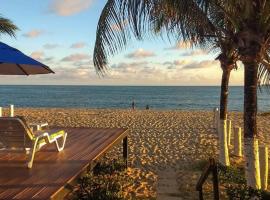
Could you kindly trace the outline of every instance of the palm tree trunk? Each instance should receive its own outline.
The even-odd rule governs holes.
[[[246,174],[247,184],[253,188],[260,189],[261,187],[260,175],[259,164],[259,152],[258,148],[257,129],[257,123],[256,119],[257,111],[257,77],[258,65],[255,59],[254,60],[242,61],[245,67],[244,84],[244,136],[245,146],[246,168]]]
[[[220,150],[219,155],[219,163],[220,161],[223,165],[228,166],[230,165],[229,154],[228,147],[227,123],[226,119],[227,113],[228,95],[228,91],[229,79],[231,70],[230,66],[228,66],[222,65],[222,71],[223,69],[221,86],[220,101],[220,116],[218,132],[219,138],[220,147],[219,150]]]
[[[222,77],[221,87],[220,100],[220,120],[226,120],[227,111],[228,97],[228,91],[229,81],[231,69],[227,69],[230,68],[225,66],[221,68],[223,69]]]

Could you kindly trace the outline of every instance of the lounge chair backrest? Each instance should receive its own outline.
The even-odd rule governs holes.
[[[32,143],[33,135],[31,131],[23,119],[18,117],[0,117],[0,143],[6,148],[15,148],[13,149],[20,148],[28,148],[32,146]]]

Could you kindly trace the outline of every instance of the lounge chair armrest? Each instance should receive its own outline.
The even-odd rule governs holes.
[[[35,131],[34,134],[34,135],[36,139],[39,138],[45,137],[48,136],[48,133],[41,130],[37,130],[39,131]]]
[[[32,130],[37,130],[38,131],[44,128],[44,127],[48,127],[48,123],[46,122],[42,123],[31,123],[29,124],[30,128],[34,129]]]

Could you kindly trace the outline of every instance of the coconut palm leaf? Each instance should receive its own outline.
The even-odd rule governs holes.
[[[128,42],[131,38],[131,33],[133,33],[137,39],[141,39],[141,33],[145,28],[143,25],[139,26],[136,15],[140,15],[143,19],[144,17],[145,8],[151,3],[147,4],[148,1],[143,1],[133,0],[135,1],[127,0],[108,0],[103,10],[99,19],[96,36],[96,41],[94,51],[93,61],[97,71],[103,73],[106,69],[107,64],[109,55],[113,55],[124,48],[125,48]]]
[[[178,15],[169,8],[177,1],[159,0],[108,0],[101,14],[98,24],[93,59],[97,72],[104,73],[108,62],[108,57],[115,54],[126,47],[128,43],[132,38],[132,36],[139,40],[140,40],[150,35],[156,35],[158,31],[162,36],[165,32],[169,36],[173,36],[184,41],[190,41],[194,44],[206,44],[207,34],[213,34],[214,26],[211,25],[207,19],[205,13],[200,11],[195,1],[178,0],[177,5]],[[176,35],[176,30],[179,31]]]
[[[18,29],[17,26],[12,23],[12,21],[10,21],[10,20],[0,16],[0,33],[3,34],[7,34],[13,37],[15,37],[15,33]]]

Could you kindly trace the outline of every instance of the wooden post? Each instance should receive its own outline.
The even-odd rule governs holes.
[[[214,108],[213,113],[214,114],[213,119],[213,125],[214,129],[217,129],[218,128],[217,124],[218,126],[217,120],[218,122],[219,116],[218,111],[220,110],[218,108]]]
[[[218,132],[219,127],[220,115],[219,110],[220,109],[216,108],[216,123],[215,127],[217,130]]]
[[[219,200],[219,188],[218,177],[218,173],[216,164],[214,159],[211,160],[212,164],[211,162],[212,166],[212,169],[213,183],[214,199],[215,200]]]
[[[199,200],[203,200],[203,194],[202,187],[199,191]]]
[[[227,141],[229,147],[231,144],[231,133],[232,125],[231,120],[227,120],[227,135],[228,143]]]
[[[196,185],[196,190],[199,191],[199,200],[203,200],[203,185],[208,177],[211,172],[212,174],[213,191],[214,193],[214,200],[219,200],[219,190],[218,175],[217,166],[215,160],[212,158],[210,158],[209,161],[205,167]]]
[[[10,117],[14,117],[14,105],[10,105]]]
[[[260,167],[261,183],[261,189],[263,190],[267,190],[268,182],[268,147],[266,146],[260,146],[259,149],[259,153]]]
[[[128,167],[128,139],[126,136],[123,140],[123,158],[126,164],[126,167]]]
[[[216,129],[216,108],[214,108],[213,111],[213,128]]]
[[[234,154],[237,156],[242,157],[243,153],[242,155],[242,138],[241,127],[234,127]]]

